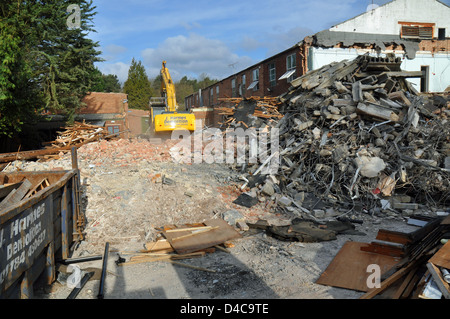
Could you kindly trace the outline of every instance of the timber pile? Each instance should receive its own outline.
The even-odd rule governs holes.
[[[145,248],[139,252],[131,254],[128,260],[119,256],[117,263],[118,266],[123,266],[149,262],[162,261],[168,262],[185,267],[210,272],[216,272],[213,270],[178,262],[177,260],[196,258],[202,257],[209,253],[213,253],[217,249],[229,253],[227,247],[233,247],[231,240],[242,237],[236,230],[225,221],[221,219],[212,219],[201,223],[197,223],[181,225],[166,225],[159,229],[156,240],[145,244]],[[121,253],[123,255],[128,253]]]
[[[217,108],[220,112],[219,114],[223,116],[225,120],[221,123],[221,128],[234,127],[232,128],[241,127],[245,128],[254,127],[259,127],[265,124],[265,121],[272,119],[280,119],[284,116],[278,111],[278,107],[282,104],[277,98],[271,97],[252,97],[248,98],[222,98],[220,101],[232,106],[222,106]]]
[[[283,104],[278,108],[285,116],[271,126],[279,129],[280,161],[278,172],[269,176],[260,176],[261,163],[249,164],[249,172],[243,178],[251,189],[257,191],[258,197],[276,199],[281,210],[302,216],[323,218],[323,212],[329,208],[370,213],[383,211],[406,212],[423,207],[450,206],[450,154],[449,95],[427,97],[417,93],[407,78],[417,76],[416,72],[404,72],[400,70],[400,60],[389,56],[381,60],[364,55],[352,60],[331,64],[310,72],[294,80],[289,91],[279,97]],[[315,216],[316,209],[320,215]]]
[[[54,141],[48,143],[47,148],[57,148],[69,146],[76,145],[81,143],[90,142],[102,139],[107,138],[109,134],[103,127],[86,123],[84,122],[74,122],[74,124],[64,128],[64,131],[57,132],[58,136]]]
[[[450,266],[450,216],[433,218],[418,215],[408,219],[408,223],[421,227],[416,230],[408,233],[380,229],[375,240],[370,243],[347,242],[315,283],[365,292],[360,299],[380,298],[387,299],[450,299],[450,276],[449,272]],[[379,267],[381,277],[375,278],[372,273],[374,265]]]

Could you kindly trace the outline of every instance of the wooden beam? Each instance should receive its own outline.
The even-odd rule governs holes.
[[[428,262],[426,266],[436,284],[441,292],[445,299],[450,299],[450,287],[448,283],[443,280],[442,275],[438,267],[436,267],[433,263],[429,262]]]

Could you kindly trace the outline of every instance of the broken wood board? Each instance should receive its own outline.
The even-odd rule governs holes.
[[[26,194],[25,198],[28,198],[34,195],[38,192],[45,188],[50,186],[50,184],[47,178],[45,178],[40,182]]]
[[[450,299],[450,287],[448,283],[444,280],[440,271],[433,263],[429,262],[428,262],[426,266],[436,284],[441,292],[445,299]]]
[[[369,245],[362,247],[361,248],[362,251],[370,252],[378,254],[386,255],[394,257],[404,257],[406,253],[406,248],[404,245],[397,243],[381,241],[374,241],[369,244]]]
[[[430,259],[429,262],[439,267],[444,267],[442,268],[450,269],[450,241],[448,241],[445,245],[438,250]]]
[[[166,239],[161,239],[163,240],[158,240],[154,242],[150,242],[145,244],[145,250],[141,251],[144,252],[165,252],[165,253],[169,252],[173,252],[174,250],[170,244]]]
[[[369,116],[375,119],[384,120],[384,121],[388,120],[394,122],[395,122],[399,121],[399,117],[396,113],[389,109],[385,108],[380,105],[375,104],[368,102],[365,104],[360,102],[357,107],[356,112],[357,110],[357,113]]]
[[[2,210],[21,201],[32,186],[31,182],[29,180],[25,179],[20,187],[11,191],[0,204],[0,210]]]
[[[168,232],[163,230],[163,234],[176,252],[180,254],[184,254],[215,246],[225,242],[226,241],[242,237],[236,230],[225,221],[220,219],[213,219],[204,222],[204,226],[210,226],[212,230],[201,232],[194,234],[190,231]],[[189,235],[188,237],[184,237],[177,240],[178,237],[186,236]]]
[[[346,242],[320,277],[316,282],[318,284],[355,290],[365,292],[369,291],[367,280],[371,272],[366,271],[369,265],[375,264],[380,266],[381,276],[395,266],[400,260],[399,258],[363,251],[360,249],[368,245],[367,243],[353,242]]]
[[[15,183],[5,184],[0,186],[0,198],[4,198],[4,197],[8,196],[8,195],[11,191],[20,187],[22,183],[23,182],[18,182],[20,183]]]

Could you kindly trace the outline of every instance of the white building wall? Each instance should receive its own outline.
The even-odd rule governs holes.
[[[395,55],[402,58],[401,69],[405,71],[420,71],[422,66],[429,66],[429,92],[443,92],[450,84],[450,55],[447,53],[435,53],[434,56],[426,52],[417,52],[415,59],[411,60],[405,58],[403,52],[397,50]],[[311,65],[307,66],[309,70],[314,70],[333,62],[339,62],[343,60],[353,60],[359,55],[369,52],[370,56],[377,56],[376,52],[371,50],[336,48],[321,48],[311,47],[309,52]],[[421,91],[419,78],[408,78],[417,91]],[[380,55],[384,57],[387,52],[386,50]]]
[[[395,0],[370,11],[369,11],[349,20],[336,25],[328,30],[333,31],[365,33],[393,35],[399,35],[401,27],[398,23],[399,21],[408,22],[435,23],[434,37],[438,37],[438,28],[446,28],[446,36],[448,37],[450,33],[450,7],[436,0]]]

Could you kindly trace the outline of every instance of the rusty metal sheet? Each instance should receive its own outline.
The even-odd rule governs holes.
[[[381,275],[382,275],[394,267],[401,259],[385,255],[362,251],[361,249],[368,244],[366,243],[352,242],[346,242],[327,268],[316,282],[318,284],[367,292],[369,289],[367,285],[367,279],[371,273],[367,271],[368,266],[374,264],[380,266]]]
[[[204,222],[204,226],[211,226],[211,230],[193,234],[189,231],[171,232],[164,231],[163,233],[176,252],[181,254],[188,253],[211,247],[222,243],[226,241],[242,237],[236,230],[225,221],[221,219],[213,219]]]

